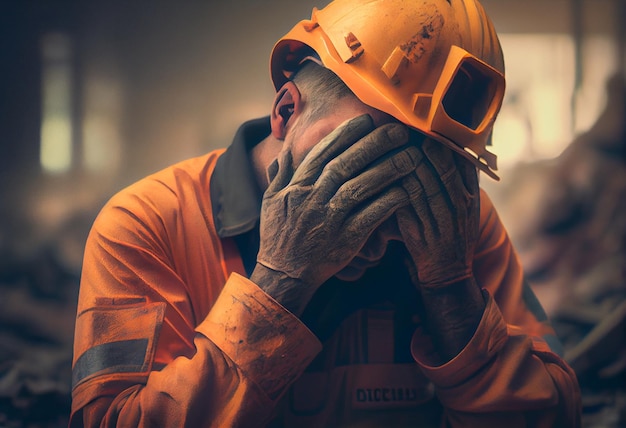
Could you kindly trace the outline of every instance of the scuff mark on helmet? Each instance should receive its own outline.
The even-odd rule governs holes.
[[[443,16],[435,9],[434,13],[427,14],[418,32],[413,35],[408,41],[400,45],[400,47],[408,61],[415,63],[419,61],[428,51],[432,49],[437,40],[442,28],[444,24]]]

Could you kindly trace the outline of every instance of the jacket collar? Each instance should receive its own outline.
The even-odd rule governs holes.
[[[232,143],[217,161],[210,183],[213,218],[217,233],[222,238],[240,235],[253,229],[258,223],[262,198],[262,193],[256,181],[249,156],[250,149],[271,133],[269,118],[270,116],[246,122],[240,126],[234,138]]]

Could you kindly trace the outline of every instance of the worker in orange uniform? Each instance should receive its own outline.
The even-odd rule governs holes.
[[[478,185],[478,169],[495,178],[495,156],[485,149],[505,90],[503,58],[494,27],[477,0],[336,0],[295,26],[273,49],[270,68],[277,93],[269,116],[243,124],[230,147],[168,167],[124,189],[108,202],[94,223],[85,251],[76,325],[71,426],[256,427],[396,427],[444,426],[498,427],[574,427],[580,424],[580,396],[575,374],[558,355],[558,340],[523,277],[518,258],[491,202]]]

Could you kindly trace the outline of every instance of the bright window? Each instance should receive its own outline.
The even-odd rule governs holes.
[[[40,150],[40,163],[45,172],[60,173],[68,171],[72,165],[73,143],[73,102],[72,79],[72,46],[69,37],[60,33],[50,33],[43,36],[41,40],[42,74],[42,114]]]
[[[500,38],[505,58],[507,86],[504,102],[495,126],[492,151],[498,156],[499,169],[505,174],[507,168],[521,161],[527,162],[557,157],[577,134],[586,130],[596,121],[603,109],[606,98],[604,83],[616,70],[616,48],[610,38],[598,36],[587,38],[583,44],[582,81],[575,95],[575,47],[573,38],[565,34],[500,34]]]

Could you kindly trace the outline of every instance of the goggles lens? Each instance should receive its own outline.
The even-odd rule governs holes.
[[[478,69],[472,62],[466,60],[461,63],[448,88],[442,100],[443,107],[448,116],[453,120],[472,130],[476,131],[490,112],[496,93],[496,89],[492,79],[485,75],[483,71]]]

